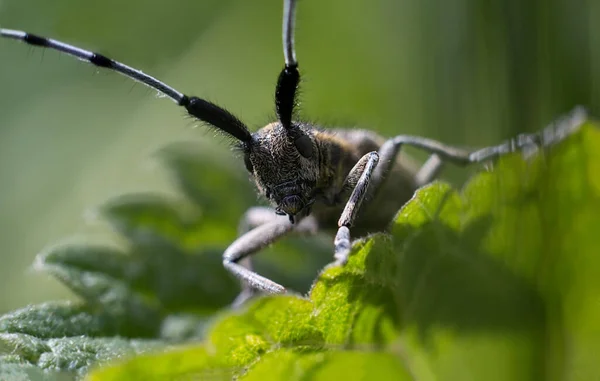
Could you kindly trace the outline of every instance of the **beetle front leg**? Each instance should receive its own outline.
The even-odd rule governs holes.
[[[259,226],[269,223],[278,219],[284,219],[284,217],[276,215],[274,209],[262,206],[256,206],[248,209],[241,219],[238,228],[238,238]],[[240,306],[258,294],[258,290],[250,286],[245,281],[240,281],[242,290],[232,303],[233,308]],[[238,263],[249,270],[253,271],[252,256],[247,256],[238,262]]]
[[[353,189],[351,194],[338,221],[338,230],[334,240],[335,247],[334,252],[335,263],[339,265],[343,265],[347,262],[351,246],[350,228],[365,197],[370,183],[372,174],[379,160],[379,155],[375,152],[370,152],[362,157],[352,169],[346,178],[342,192],[347,189]]]
[[[291,231],[302,233],[311,233],[316,231],[316,220],[310,216],[303,219],[296,225],[291,224],[287,219],[277,218],[270,222],[263,224],[244,234],[233,242],[225,251],[223,255],[223,264],[225,268],[242,281],[254,289],[273,294],[276,293],[283,293],[287,290],[282,286],[258,274],[250,269],[243,266],[240,262],[276,241]]]
[[[262,249],[275,241],[293,229],[293,225],[287,221],[281,221],[275,220],[275,221],[259,226],[240,237],[227,248],[223,255],[223,266],[238,278],[254,289],[260,290],[269,293],[283,293],[286,291],[284,287],[264,277],[245,267],[238,262]]]

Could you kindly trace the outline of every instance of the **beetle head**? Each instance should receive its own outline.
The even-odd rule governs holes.
[[[263,195],[272,203],[278,214],[289,215],[290,221],[295,222],[296,216],[304,216],[309,214],[311,205],[314,201],[315,189],[319,173],[318,157],[316,143],[312,130],[309,126],[300,124],[294,125],[294,130],[284,129],[280,122],[274,122],[264,127],[252,135],[252,140],[244,145],[244,160],[247,170],[251,173],[259,191]]]

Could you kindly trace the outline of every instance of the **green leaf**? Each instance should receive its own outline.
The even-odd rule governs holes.
[[[230,223],[234,230],[241,211],[245,210],[255,202],[255,194],[248,180],[248,176],[243,170],[242,161],[229,153],[214,149],[214,144],[185,142],[172,144],[161,149],[157,155],[165,164],[178,188],[186,197],[197,205],[205,216],[209,218],[218,218],[222,224]],[[233,196],[231,189],[242,190]]]
[[[198,234],[201,229],[202,221],[196,216],[192,214],[184,215],[183,210],[185,205],[174,202],[161,195],[149,193],[140,193],[119,196],[110,200],[100,207],[98,211],[111,225],[116,232],[133,242],[142,242],[153,237],[159,237],[187,249],[196,247],[203,242],[198,240]]]
[[[58,278],[82,299],[81,303],[59,302],[30,306],[0,317],[0,365],[9,365],[8,371],[28,372],[31,367],[53,372],[66,371],[81,375],[92,364],[139,353],[151,349],[164,348],[175,339],[179,342],[202,336],[210,315],[231,302],[239,289],[239,284],[222,266],[222,249],[200,244],[194,235],[208,224],[195,213],[184,214],[177,204],[157,195],[141,194],[124,196],[110,201],[101,208],[111,224],[128,242],[126,249],[122,250],[107,246],[72,244],[55,246],[37,256],[36,267]]]
[[[9,360],[6,360],[6,356],[0,356],[0,380],[15,381],[70,381],[78,379],[77,375],[71,372],[59,371],[51,371],[43,370],[31,364],[25,364],[17,362],[13,363]]]
[[[115,270],[115,263],[125,263],[116,258],[120,255],[105,248],[65,246],[54,248],[38,257],[38,267],[56,277],[84,299],[86,303],[83,307],[93,316],[93,320],[99,319],[104,322],[103,331],[95,334],[112,336],[116,334],[128,337],[155,337],[159,331],[163,313],[158,305],[143,295],[132,290],[124,280],[113,277],[106,273],[88,270],[96,263],[100,269]],[[128,267],[122,266],[121,274],[127,274]],[[79,329],[89,329],[90,325],[75,326]],[[99,255],[108,254],[105,260]],[[85,259],[81,261],[77,260],[78,256]]]
[[[180,379],[195,376],[233,374],[244,379],[356,379],[485,380],[600,379],[594,355],[600,351],[600,310],[595,302],[600,291],[600,259],[597,254],[600,219],[600,130],[589,122],[568,137],[569,121],[542,132],[543,150],[525,160],[519,152],[500,159],[492,171],[478,174],[459,192],[439,181],[419,190],[413,199],[400,210],[389,232],[376,234],[356,243],[347,266],[324,269],[306,299],[287,295],[260,298],[241,311],[225,314],[212,328],[203,347],[141,357],[91,373],[90,380],[151,379],[153,374]],[[179,367],[195,355],[198,360],[195,366]]]
[[[208,338],[218,356],[225,357],[225,362],[233,367],[240,367],[248,364],[257,357],[276,347],[283,346],[319,347],[323,345],[322,333],[317,330],[311,317],[312,304],[305,300],[287,296],[278,296],[259,299],[254,303],[242,314],[232,314],[216,324]]]
[[[242,380],[246,381],[261,380],[324,380],[344,379],[348,381],[371,380],[388,380],[392,381],[413,380],[412,376],[401,364],[393,354],[379,352],[375,353],[355,351],[333,352],[300,353],[296,351],[281,349],[268,354],[261,359]]]
[[[195,379],[224,380],[231,380],[240,368],[230,367],[219,361],[217,357],[210,354],[204,346],[189,346],[163,353],[151,354],[136,357],[123,362],[121,366],[100,368],[93,371],[87,376],[86,380],[115,380],[158,380],[191,380]]]
[[[126,336],[126,331],[120,329],[120,321],[107,311],[96,310],[92,307],[70,302],[49,302],[31,306],[0,316],[0,333],[19,334],[26,334],[36,338],[45,339],[56,337],[64,337],[85,335],[91,337],[121,335]]]
[[[163,349],[167,347],[165,343],[157,340],[131,340],[115,337],[97,338],[86,336],[69,336],[53,338],[41,338],[22,333],[0,333],[0,373],[12,370],[17,371],[42,370],[58,374],[64,372],[81,375],[87,370],[89,366],[98,362],[105,362],[112,359],[116,359],[158,349]],[[32,324],[25,315],[22,324]],[[55,318],[57,322],[61,318]]]
[[[143,194],[120,197],[105,204],[101,209],[116,230],[129,240],[129,249],[124,251],[102,246],[78,245],[63,245],[52,248],[38,257],[37,267],[57,277],[87,302],[96,306],[112,304],[111,310],[122,309],[123,315],[130,318],[132,327],[146,328],[149,335],[154,335],[165,315],[194,312],[205,316],[224,306],[234,298],[239,289],[239,283],[223,269],[221,257],[223,249],[199,244],[193,236],[202,224],[196,217],[183,218],[173,205],[160,196]]]

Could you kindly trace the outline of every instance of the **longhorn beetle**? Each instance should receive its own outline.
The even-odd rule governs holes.
[[[417,188],[432,181],[438,174],[445,160],[460,165],[486,161],[531,143],[532,139],[523,135],[521,139],[471,152],[446,145],[423,137],[402,135],[386,140],[372,132],[364,130],[340,129],[327,130],[294,119],[300,78],[294,44],[294,32],[296,0],[283,0],[283,49],[285,65],[278,77],[275,90],[275,108],[278,119],[252,134],[238,118],[222,107],[198,97],[186,95],[151,76],[107,57],[62,42],[15,30],[0,29],[0,36],[22,41],[31,45],[57,50],[102,68],[112,70],[155,89],[186,109],[190,116],[223,132],[236,140],[242,153],[245,166],[261,194],[272,204],[273,208],[255,207],[248,210],[242,220],[243,234],[227,248],[223,255],[223,265],[244,283],[245,289],[237,301],[241,302],[258,290],[270,293],[282,293],[286,291],[284,287],[252,271],[249,257],[290,232],[311,233],[319,229],[336,231],[334,242],[334,264],[343,265],[347,261],[351,246],[351,231],[357,237],[386,229],[397,210],[410,199]],[[431,156],[420,169],[415,168],[407,158],[398,154],[406,144],[427,151]]]

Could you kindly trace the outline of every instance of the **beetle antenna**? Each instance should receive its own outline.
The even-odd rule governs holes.
[[[296,0],[284,0],[282,35],[283,35],[283,46],[285,65],[288,66],[297,66],[296,56],[295,55],[294,42],[295,20],[296,4]]]
[[[48,48],[62,52],[99,67],[115,71],[125,76],[141,83],[168,97],[179,105],[185,108],[190,115],[228,134],[244,143],[249,143],[252,139],[251,135],[244,123],[228,111],[212,103],[194,96],[188,96],[169,86],[165,83],[139,70],[111,59],[103,55],[89,51],[55,40],[20,31],[7,29],[0,29],[0,36],[21,41],[34,46]]]
[[[296,105],[296,96],[298,87],[300,80],[300,75],[298,71],[298,65],[295,54],[294,43],[296,0],[284,0],[283,5],[283,24],[282,28],[283,46],[285,65],[278,78],[275,94],[276,111],[278,118],[283,126],[288,130],[292,128],[292,118]]]

